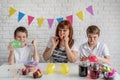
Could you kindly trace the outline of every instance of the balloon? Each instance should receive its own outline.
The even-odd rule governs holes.
[[[21,41],[15,40],[11,42],[14,49],[15,48],[21,48],[22,47],[22,43],[20,42]]]
[[[60,72],[63,74],[68,74],[70,70],[68,64],[66,63],[62,63],[60,66]]]
[[[88,58],[90,62],[98,62],[98,60],[97,56],[93,55],[94,56],[91,56]]]
[[[50,63],[47,65],[46,72],[48,74],[52,74],[54,71],[55,73],[56,67],[55,63]]]

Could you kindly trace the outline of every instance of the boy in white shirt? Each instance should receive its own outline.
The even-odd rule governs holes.
[[[39,59],[37,47],[37,43],[34,39],[32,42],[32,45],[27,45],[26,42],[28,38],[28,32],[25,27],[20,26],[20,27],[17,28],[14,33],[14,39],[20,41],[22,43],[22,47],[20,48],[13,48],[12,44],[10,43],[8,46],[9,51],[10,49],[10,53],[8,59],[9,64],[20,63],[22,63],[33,60],[39,62]]]
[[[93,56],[97,56],[98,60],[99,61],[106,64],[110,64],[110,58],[109,51],[106,45],[102,43],[101,44],[98,40],[100,35],[100,30],[97,26],[93,25],[92,25],[88,27],[86,31],[88,39],[88,41],[80,46],[80,58],[81,56],[80,60],[83,61],[87,60],[89,57]]]

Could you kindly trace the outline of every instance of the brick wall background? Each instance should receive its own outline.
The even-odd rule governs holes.
[[[100,27],[101,31],[100,41],[106,43],[108,46],[110,51],[111,57],[112,66],[119,72],[120,72],[120,65],[119,61],[120,55],[120,47],[119,49],[120,43],[120,36],[119,38],[120,32],[120,8],[119,10],[120,4],[120,0],[0,0],[0,64],[5,63],[7,62],[7,58],[9,54],[9,52],[7,48],[8,44],[12,39],[13,41],[13,35],[14,31],[17,27],[21,25],[26,27],[29,33],[29,38],[27,42],[29,43],[33,40],[31,39],[36,39],[38,42],[38,46],[39,54],[40,58],[46,46],[50,36],[54,35],[55,30],[58,23],[55,19],[54,21],[53,26],[54,27],[50,29],[48,23],[46,19],[49,18],[54,18],[54,19],[61,17],[65,17],[72,14],[73,16],[73,22],[74,34],[74,38],[78,39],[79,41],[79,45],[86,41],[87,40],[85,32],[87,26],[92,25],[92,24],[97,25]],[[27,25],[27,16],[23,16],[25,17],[19,22],[17,22],[18,12],[19,11],[23,12],[27,15],[30,15],[35,17],[36,18],[41,17],[45,18],[42,28],[39,27],[35,18],[30,26]],[[86,8],[90,5],[92,5],[94,10],[94,16],[90,15],[86,10]],[[84,19],[82,22],[76,15],[76,13],[80,11],[81,9],[84,13]],[[12,17],[8,17],[10,7],[14,7],[17,11]],[[42,59],[41,57],[41,62],[43,62]]]

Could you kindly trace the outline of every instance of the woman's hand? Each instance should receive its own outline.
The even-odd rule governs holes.
[[[55,36],[54,35],[51,39],[53,46],[56,47],[59,42],[59,38]]]
[[[67,36],[64,37],[65,44],[68,44],[69,40],[69,37]]]

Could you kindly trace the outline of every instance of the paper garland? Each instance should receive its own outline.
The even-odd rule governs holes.
[[[82,10],[81,10],[75,14],[77,15],[79,19],[83,21],[84,19],[84,14]],[[26,14],[20,11],[18,13],[18,22],[20,22]],[[9,16],[10,18],[14,13],[15,15],[16,9],[12,7],[11,7],[10,8],[8,17]],[[92,15],[94,15],[93,10],[93,9],[92,5],[91,5],[87,7],[86,10],[88,12]],[[41,28],[43,23],[45,19],[45,18],[37,18],[39,28],[40,26]],[[29,27],[30,25],[33,21],[35,17],[33,16],[28,15],[28,23]],[[66,18],[69,22],[70,21],[71,24],[73,24],[73,15],[68,15],[70,16],[66,16]],[[48,19],[50,18],[46,19],[47,20],[50,27],[51,29],[54,21],[54,19]],[[58,18],[56,18],[56,19],[58,23],[64,20],[64,18],[62,17]]]

